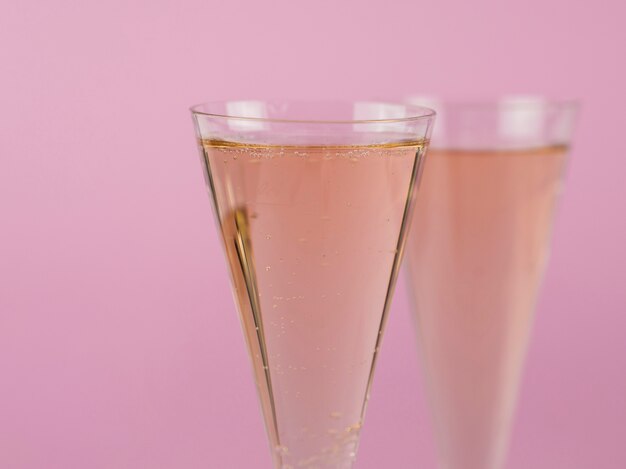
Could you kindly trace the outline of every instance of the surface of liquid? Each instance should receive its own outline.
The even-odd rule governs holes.
[[[217,141],[202,141],[207,175],[231,271],[236,299],[252,361],[266,425],[274,452],[275,467],[282,468],[349,469],[353,464],[373,367],[398,266],[406,217],[405,210],[412,193],[423,145],[416,141],[393,145],[324,147],[243,145]]]
[[[566,150],[563,146],[525,151],[456,151],[430,150],[419,190],[407,252],[419,345],[428,383],[443,469],[500,469],[503,463],[533,311],[547,256],[555,201],[560,189]]]

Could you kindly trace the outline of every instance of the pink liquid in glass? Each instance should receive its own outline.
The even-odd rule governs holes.
[[[374,364],[397,271],[406,219],[405,211],[413,186],[423,145],[418,142],[372,146],[269,146],[236,144],[219,141],[202,141],[208,178],[232,275],[237,304],[253,365],[266,425],[274,451],[275,465],[283,469],[350,469],[353,464]]]
[[[546,263],[555,202],[561,187],[566,148],[560,146],[529,150],[499,151],[460,151],[430,150],[418,194],[407,254],[421,357],[425,368],[443,469],[500,469],[503,464],[522,366],[538,290]]]

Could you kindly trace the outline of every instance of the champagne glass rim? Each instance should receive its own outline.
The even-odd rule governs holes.
[[[448,97],[440,97],[436,95],[410,95],[405,98],[405,101],[411,104],[427,106],[439,107],[438,112],[446,108],[458,108],[470,110],[487,110],[510,111],[529,109],[548,109],[577,110],[581,105],[580,100],[573,98],[559,98],[555,99],[540,95],[528,94],[530,95],[505,95],[493,97],[471,99]]]
[[[193,115],[201,115],[218,119],[276,123],[311,124],[387,124],[419,121],[432,119],[437,114],[434,110],[424,106],[401,102],[393,102],[373,100],[314,100],[287,99],[283,100],[215,100],[202,102],[194,105],[189,108]],[[333,119],[317,118],[311,119],[250,116],[243,115],[239,112],[224,112],[208,111],[209,107],[225,106],[230,103],[250,103],[276,105],[302,105],[306,106],[317,105],[336,105],[352,105],[359,104],[385,107],[390,110],[402,108],[404,111],[401,117],[388,117],[361,119]]]

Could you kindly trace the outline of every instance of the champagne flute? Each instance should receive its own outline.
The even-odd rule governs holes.
[[[560,193],[576,107],[575,103],[550,101],[537,98],[510,98],[492,102],[444,102],[416,98],[413,102],[427,102],[438,111],[438,124],[434,133],[423,180],[418,193],[407,257],[411,292],[420,353],[426,378],[442,469],[499,469],[503,466],[535,304],[547,261],[555,204]]]
[[[233,290],[252,365],[276,469],[349,469],[353,466],[373,372],[398,271],[417,180],[435,114],[431,110],[408,105],[365,102],[232,101],[201,104],[192,108],[207,184],[229,267]]]

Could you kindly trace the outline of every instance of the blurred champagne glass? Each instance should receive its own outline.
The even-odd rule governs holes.
[[[574,103],[549,101],[538,98],[510,98],[492,102],[441,102],[433,99],[413,98],[411,103],[425,103],[437,111],[438,118],[418,195],[407,251],[409,279],[420,352],[431,404],[441,469],[501,469],[504,465],[521,373],[538,292],[547,262],[555,204],[561,191],[564,170],[576,108]]]

